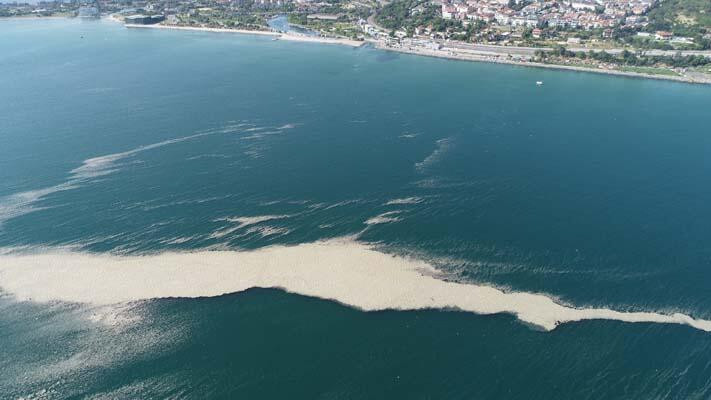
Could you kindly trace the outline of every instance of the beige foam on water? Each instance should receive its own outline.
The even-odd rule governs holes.
[[[596,319],[643,322],[685,324],[711,333],[711,321],[694,319],[682,314],[667,315],[653,312],[621,312],[603,308],[578,309],[558,304],[545,295],[526,293],[507,293],[492,287],[444,281],[431,276],[437,271],[425,261],[390,255],[375,250],[372,246],[348,239],[341,239],[290,246],[274,246],[251,251],[201,251],[189,253],[173,252],[140,256],[124,256],[55,251],[34,254],[0,255],[0,288],[18,299],[39,302],[61,301],[104,305],[167,297],[192,298],[238,292],[253,288],[281,288],[289,292],[332,300],[367,311],[390,309],[403,310],[452,308],[479,314],[512,313],[522,321],[551,331],[560,323]]]

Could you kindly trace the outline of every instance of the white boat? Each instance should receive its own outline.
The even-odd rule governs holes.
[[[537,80],[536,85],[540,86],[543,85],[543,81],[538,81]]]

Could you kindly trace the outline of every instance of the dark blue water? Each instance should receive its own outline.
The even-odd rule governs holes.
[[[704,86],[394,55],[372,49],[274,41],[261,37],[155,30],[128,30],[108,22],[51,21],[0,21],[0,248],[67,249],[96,253],[137,254],[212,248],[253,249],[275,244],[297,244],[361,233],[358,240],[378,243],[385,251],[428,259],[456,280],[547,294],[573,306],[683,313],[711,319],[711,185],[710,89]],[[122,315],[139,316],[124,324],[93,323],[96,310],[86,305],[17,303],[9,292],[0,301],[0,368],[0,398],[145,398],[536,398],[705,399],[711,395],[711,335],[685,326],[595,321],[564,325],[551,332],[534,331],[507,315],[484,316],[440,311],[362,313],[334,303],[270,290],[255,290],[216,298],[155,300],[128,305]],[[231,226],[223,218],[290,215],[219,235]],[[99,166],[77,170],[89,159],[109,155]],[[387,212],[385,223],[366,225],[366,221]]]

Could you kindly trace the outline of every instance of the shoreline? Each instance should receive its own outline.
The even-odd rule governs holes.
[[[278,39],[283,40],[301,42],[308,42],[330,44],[335,44],[348,46],[353,47],[359,47],[363,46],[367,42],[347,39],[333,38],[322,37],[314,36],[299,35],[289,34],[282,34]]]
[[[224,33],[249,34],[253,35],[270,36],[276,39],[298,42],[306,42],[328,44],[333,44],[344,45],[352,47],[359,47],[365,44],[365,41],[358,41],[347,39],[331,38],[291,34],[271,31],[220,28],[198,27],[194,27],[170,25],[159,25],[161,24],[149,25],[125,24],[126,28],[166,29],[173,30],[197,31],[201,32]]]
[[[372,44],[376,49],[414,55],[472,62],[482,62],[518,66],[593,73],[643,79],[665,80],[686,83],[711,85],[711,79],[706,80],[685,76],[659,75],[625,71],[600,69],[566,65],[548,64],[526,61],[505,60],[492,52],[492,56],[471,54],[449,50],[432,50],[385,46],[381,42],[374,40],[357,41],[346,39],[330,38],[289,34],[270,31],[247,30],[223,28],[189,27],[170,25],[143,25],[125,24],[126,28],[142,28],[165,29],[211,32],[218,33],[232,33],[271,36],[278,40],[344,45],[352,47],[360,47],[367,43]]]
[[[429,57],[472,62],[481,62],[519,66],[534,68],[539,68],[593,73],[626,77],[645,79],[663,80],[694,84],[711,85],[711,79],[706,80],[685,76],[659,75],[625,71],[590,68],[568,65],[548,64],[530,61],[519,61],[502,59],[498,56],[490,56],[458,53],[450,50],[431,50],[384,46],[379,41],[369,41],[376,49],[387,51]]]
[[[152,24],[154,25],[128,24],[124,24],[124,27],[129,28],[158,29],[182,30],[189,31],[195,31],[219,33],[228,33],[247,34],[271,36],[278,36],[281,34],[270,31],[264,31],[240,29],[219,28],[199,27],[169,25]]]
[[[600,74],[643,79],[661,80],[704,85],[711,85],[711,78],[706,79],[689,76],[681,76],[649,74],[638,72],[593,68],[569,65],[551,64],[529,61],[522,61],[503,59],[501,53],[491,53],[491,55],[470,53],[465,50],[456,51],[455,49],[435,50],[407,47],[390,47],[377,40],[369,39],[358,41],[348,39],[301,35],[262,30],[255,30],[166,25],[157,24],[153,25],[124,24],[125,28],[180,30],[187,31],[221,33],[232,33],[273,37],[273,40],[342,45],[357,48],[369,43],[379,50],[429,57],[472,62],[480,62],[518,66]],[[51,16],[49,17],[2,17],[1,20],[21,19],[25,20],[60,19],[69,19],[73,17],[61,16]],[[100,20],[123,23],[118,19],[110,15],[101,17]]]
[[[62,19],[66,19],[79,18],[75,17],[66,15],[53,15],[49,16],[35,15],[21,15],[17,16],[8,16],[0,17],[0,21],[7,20],[41,20]]]

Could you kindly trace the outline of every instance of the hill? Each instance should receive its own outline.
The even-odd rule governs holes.
[[[675,34],[685,36],[696,36],[711,33],[711,0],[664,0],[656,7],[651,10],[648,15],[650,21],[649,30],[666,30],[673,31]]]

